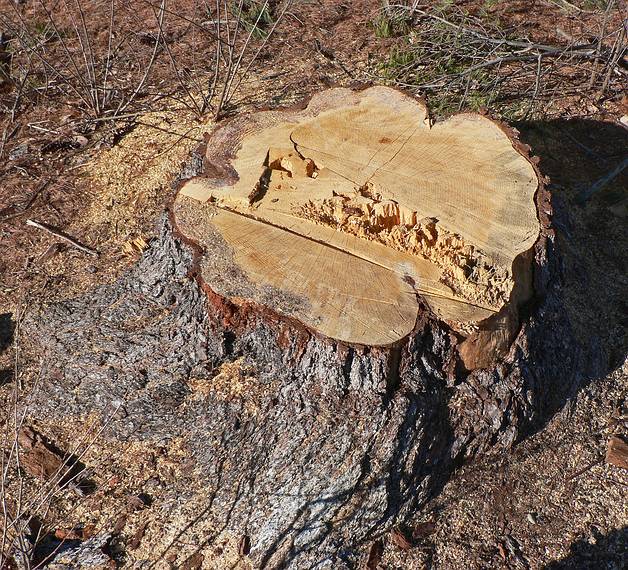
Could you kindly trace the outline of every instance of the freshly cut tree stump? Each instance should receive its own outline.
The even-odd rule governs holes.
[[[438,493],[456,465],[478,453],[503,451],[544,418],[591,366],[574,341],[565,309],[559,260],[550,223],[551,205],[542,179],[513,132],[480,115],[463,114],[430,126],[425,106],[396,91],[379,87],[357,92],[337,88],[315,96],[305,109],[261,112],[220,124],[181,172],[177,196],[157,235],[136,265],[115,283],[104,285],[80,298],[48,307],[25,320],[23,337],[42,347],[42,388],[29,408],[42,417],[58,420],[101,413],[111,439],[184,449],[190,464],[171,483],[163,484],[148,475],[142,491],[152,494],[159,535],[180,537],[178,568],[204,544],[208,560],[218,540],[194,526],[203,523],[239,541],[254,568],[354,569],[374,564],[372,545]],[[162,560],[165,546],[146,536],[152,562]]]
[[[202,248],[201,278],[210,290],[239,307],[251,303],[297,320],[323,336],[352,345],[391,346],[410,336],[422,312],[431,311],[458,336],[460,358],[467,369],[483,368],[507,351],[519,326],[518,309],[531,296],[532,249],[540,234],[535,197],[541,183],[535,168],[507,129],[478,114],[462,114],[432,126],[425,105],[395,90],[377,86],[360,92],[333,88],[314,97],[303,111],[268,111],[245,116],[217,128],[208,138],[205,175],[185,182],[174,204],[174,221],[181,234]]]

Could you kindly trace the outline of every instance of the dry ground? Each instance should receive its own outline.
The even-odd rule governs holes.
[[[536,432],[516,446],[509,456],[480,459],[460,469],[437,497],[402,531],[414,539],[408,551],[388,537],[380,568],[622,568],[627,562],[627,472],[604,462],[605,447],[611,434],[627,435],[626,291],[626,171],[582,204],[577,197],[626,158],[628,135],[619,118],[627,114],[626,75],[614,69],[608,80],[601,62],[565,59],[540,76],[529,70],[491,69],[462,93],[453,87],[414,89],[442,114],[480,106],[515,123],[551,178],[558,212],[556,223],[568,278],[572,320],[584,347],[605,362],[606,377],[583,377],[581,390]],[[74,92],[30,69],[17,51],[0,85],[0,385],[5,403],[15,383],[15,350],[10,344],[10,325],[29,305],[71,297],[112,280],[134,261],[153,233],[156,221],[173,194],[169,183],[187,155],[211,125],[211,113],[196,113],[168,55],[162,51],[156,60],[149,85],[129,108],[133,116],[106,121],[87,110]],[[379,81],[422,82],[418,75],[407,75],[423,21],[382,26],[381,1],[303,0],[295,4],[239,89],[231,112],[293,103],[329,85]],[[110,448],[98,441],[83,460],[93,471],[99,491],[81,501],[70,495],[60,497],[53,511],[63,516],[52,530],[90,524],[111,533],[118,523],[121,544],[137,546],[125,564],[147,557],[160,557],[159,568],[180,567],[194,543],[214,530],[197,525],[184,531],[203,496],[197,489],[198,503],[169,505],[158,502],[168,485],[176,486],[177,470],[186,468],[184,453],[172,446],[167,449]],[[625,2],[573,1],[474,1],[423,3],[457,22],[463,9],[481,21],[487,32],[554,45],[593,41],[608,51],[627,14]],[[166,20],[166,37],[178,70],[207,79],[214,45],[195,24],[201,3],[183,0]],[[120,2],[120,37],[128,38],[118,72],[130,85],[140,77],[154,46],[155,20],[150,2]],[[220,537],[204,550],[203,568],[223,568],[226,558],[245,568],[230,537]],[[40,2],[0,0],[0,14],[13,17],[15,4],[30,27],[46,37]],[[105,53],[109,2],[91,1],[87,29]],[[24,224],[27,218],[51,224],[101,253],[93,258],[47,233]],[[41,417],[37,426],[66,450],[84,426],[50,425]],[[46,2],[71,36],[70,3]],[[151,493],[152,505],[128,509],[128,498],[143,492]],[[63,55],[59,40],[42,38],[50,57]],[[487,85],[499,85],[501,95],[491,99],[482,89]],[[5,60],[9,48],[0,51],[0,66]],[[113,467],[109,457],[120,458]]]

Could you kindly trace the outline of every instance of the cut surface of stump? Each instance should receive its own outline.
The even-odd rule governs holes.
[[[304,110],[265,111],[238,118],[216,128],[207,139],[204,174],[183,183],[172,210],[178,231],[201,248],[200,274],[207,287],[236,305],[254,304],[299,321],[323,335],[353,345],[390,346],[412,333],[421,311],[430,310],[459,335],[462,359],[469,369],[479,366],[507,347],[518,326],[517,306],[530,296],[531,251],[540,234],[535,196],[540,183],[536,170],[505,128],[478,114],[461,114],[431,125],[425,105],[391,88],[373,87],[359,92],[338,88],[314,96]]]

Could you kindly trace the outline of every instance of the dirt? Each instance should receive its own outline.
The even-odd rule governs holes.
[[[425,511],[416,517],[413,528],[428,527],[429,533],[415,541],[415,548],[403,553],[391,543],[386,550],[386,567],[409,568],[474,568],[556,568],[565,569],[624,568],[627,560],[626,543],[626,523],[628,512],[625,498],[628,481],[627,472],[604,462],[606,444],[613,433],[625,431],[626,415],[619,410],[625,400],[628,369],[625,365],[583,392],[550,421],[544,429],[518,445],[510,456],[479,461],[462,469]]]
[[[516,125],[541,160],[540,169],[551,177],[558,245],[564,253],[571,302],[569,317],[583,347],[605,363],[606,376],[582,380],[579,390],[506,456],[482,458],[460,468],[441,492],[402,529],[386,538],[378,568],[482,569],[487,568],[624,568],[628,563],[626,540],[628,472],[605,462],[606,445],[612,436],[628,436],[626,340],[626,186],[628,179],[625,171],[582,204],[581,193],[618,165],[628,147],[628,132],[618,120],[628,113],[628,102],[616,90],[598,98],[574,71],[573,84],[563,81],[537,114]],[[12,86],[0,81],[0,338],[0,390],[6,407],[15,378],[14,324],[30,305],[70,298],[113,280],[136,261],[141,251],[128,245],[139,238],[149,243],[165,204],[172,198],[171,179],[211,125],[211,116],[196,117],[184,95],[152,102],[145,93],[137,116],[113,123],[93,121],[68,95],[27,92],[13,117],[11,112],[16,92]],[[231,560],[232,568],[248,567],[242,548],[244,537],[226,536],[196,520],[208,498],[208,489],[187,489],[189,500],[170,505],[158,503],[166,487],[176,485],[178,471],[188,469],[185,450],[173,444],[159,448],[128,444],[113,448],[96,442],[82,460],[92,470],[97,492],[82,499],[70,491],[61,495],[51,513],[72,513],[58,527],[94,524],[99,531],[111,533],[119,521],[120,543],[136,545],[127,568],[160,552],[160,567],[218,568],[216,559]],[[230,112],[292,104],[327,86],[374,81],[377,68],[404,38],[375,38],[373,24],[381,5],[375,0],[303,2],[292,9],[268,50],[253,67]],[[469,1],[454,4],[488,18],[534,42],[557,44],[568,38],[597,37],[605,20],[617,26],[627,13],[624,1],[606,15],[595,2],[573,2],[587,11],[559,7],[563,3],[537,0],[502,3]],[[182,68],[197,69],[213,47],[182,18],[173,19],[168,31]],[[77,433],[95,433],[84,425],[57,424],[41,417],[35,427],[62,449],[73,450]],[[121,13],[146,57],[150,56],[151,43],[142,43],[138,30],[155,33],[149,4]],[[27,218],[51,224],[101,253],[96,260],[43,231],[24,225]],[[162,57],[155,72],[155,89],[161,93],[178,89],[169,60]],[[233,390],[248,390],[248,372],[235,369],[221,370],[217,380],[239,379]],[[94,3],[88,26],[106,30],[109,8]],[[129,497],[150,492],[153,503],[137,510],[127,508]],[[20,370],[36,369],[35,355],[20,354]],[[194,2],[177,2],[181,14],[193,14]],[[36,2],[20,3],[27,18],[37,11]],[[11,0],[0,0],[0,14],[12,14]],[[26,492],[36,493],[39,483],[29,479]],[[200,378],[194,390],[210,390]],[[106,38],[98,35],[101,49],[106,49]]]

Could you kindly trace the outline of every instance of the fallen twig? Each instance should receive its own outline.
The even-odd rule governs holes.
[[[53,227],[30,219],[25,220],[26,225],[32,226],[47,232],[67,242],[76,248],[91,256],[96,257],[100,254],[97,251],[80,243],[72,237]]]
[[[1,221],[6,221],[18,217],[22,215],[32,206],[39,195],[48,187],[51,182],[51,179],[47,179],[34,191],[32,193],[27,203],[20,208],[0,218]],[[9,211],[14,208],[13,207],[9,207]]]
[[[577,471],[566,477],[566,481],[571,481],[577,478],[594,467],[600,464],[604,461],[604,457],[599,457],[599,458],[590,463]]]
[[[591,186],[581,191],[577,199],[580,204],[584,204],[596,193],[602,189],[623,172],[628,166],[628,155],[615,168],[599,179]]]

